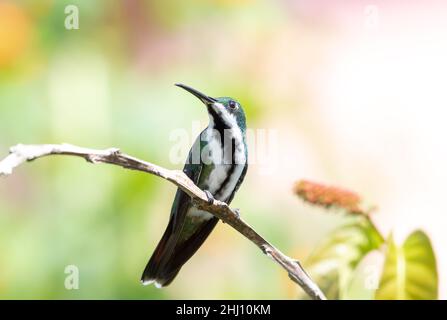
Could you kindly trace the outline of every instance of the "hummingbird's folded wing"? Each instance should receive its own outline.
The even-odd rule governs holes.
[[[162,237],[148,263],[143,273],[142,282],[146,284],[150,283],[154,281],[160,285],[166,285],[174,278],[182,264],[197,250],[217,223],[216,217],[209,223],[205,223],[202,227],[197,229],[197,236],[196,234],[186,241],[180,239],[184,234],[183,230],[187,214],[191,206],[191,200],[190,196],[180,189],[178,189],[171,209],[170,221]],[[199,181],[202,168],[202,163],[200,161],[194,161],[193,153],[195,149],[200,147],[200,135],[195,142],[189,154],[185,165],[183,171],[196,185]],[[188,248],[195,250],[188,254]],[[189,242],[193,246],[187,246]]]

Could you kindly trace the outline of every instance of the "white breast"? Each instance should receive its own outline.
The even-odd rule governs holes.
[[[207,188],[213,195],[218,200],[227,202],[229,198],[234,190],[243,171],[247,160],[245,154],[245,150],[242,137],[242,132],[238,129],[232,131],[233,137],[235,141],[235,150],[234,159],[236,165],[224,187],[220,188],[225,181],[233,165],[234,164],[225,164],[223,160],[225,155],[222,149],[219,135],[217,135],[215,130],[211,129],[213,126],[211,122],[204,136],[208,143],[209,153],[210,158],[205,160],[215,164],[206,182]],[[195,208],[191,208],[187,214],[207,220],[210,219],[214,216],[206,211],[199,210]],[[232,121],[235,121],[234,117],[230,115]],[[238,128],[235,122],[233,128]]]

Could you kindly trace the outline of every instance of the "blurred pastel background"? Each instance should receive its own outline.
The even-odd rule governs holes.
[[[19,143],[69,143],[96,148],[119,147],[125,152],[170,168],[180,168],[182,164],[172,164],[169,155],[173,144],[169,135],[179,127],[189,131],[194,120],[206,125],[207,115],[197,100],[172,85],[181,81],[214,96],[233,96],[245,107],[249,128],[276,131],[281,143],[281,159],[274,159],[267,173],[262,164],[253,164],[232,206],[241,208],[244,218],[286,253],[303,261],[329,232],[342,223],[344,218],[304,204],[291,192],[294,181],[305,178],[350,188],[380,208],[372,218],[385,234],[392,230],[398,239],[421,227],[430,237],[437,255],[440,278],[440,298],[446,299],[447,241],[447,205],[445,192],[447,177],[447,87],[447,5],[445,1],[310,1],[274,0],[106,1],[25,0],[21,1],[0,1],[0,158],[7,155],[9,146]],[[172,285],[163,290],[140,285],[139,276],[166,226],[175,187],[157,178],[104,165],[92,166],[79,159],[54,157],[23,165],[12,176],[0,180],[0,298],[78,299],[107,298],[143,299],[196,298],[295,299],[298,291],[286,274],[228,226],[220,224],[206,243],[184,268]],[[79,290],[65,290],[66,265],[76,265],[80,272]],[[79,30],[67,30],[64,26],[67,4],[79,7]]]

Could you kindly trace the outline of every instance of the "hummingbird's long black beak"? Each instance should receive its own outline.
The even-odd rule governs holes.
[[[177,83],[175,85],[189,92],[198,98],[206,105],[212,104],[216,102],[217,102],[217,100],[202,93],[195,89],[183,84]]]

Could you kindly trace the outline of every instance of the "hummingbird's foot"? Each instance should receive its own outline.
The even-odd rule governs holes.
[[[237,208],[233,209],[233,210],[239,220],[240,218],[240,209],[238,208]]]
[[[205,195],[206,193],[208,203],[211,205],[213,204],[215,199],[211,193],[210,191],[206,190],[204,190]]]

